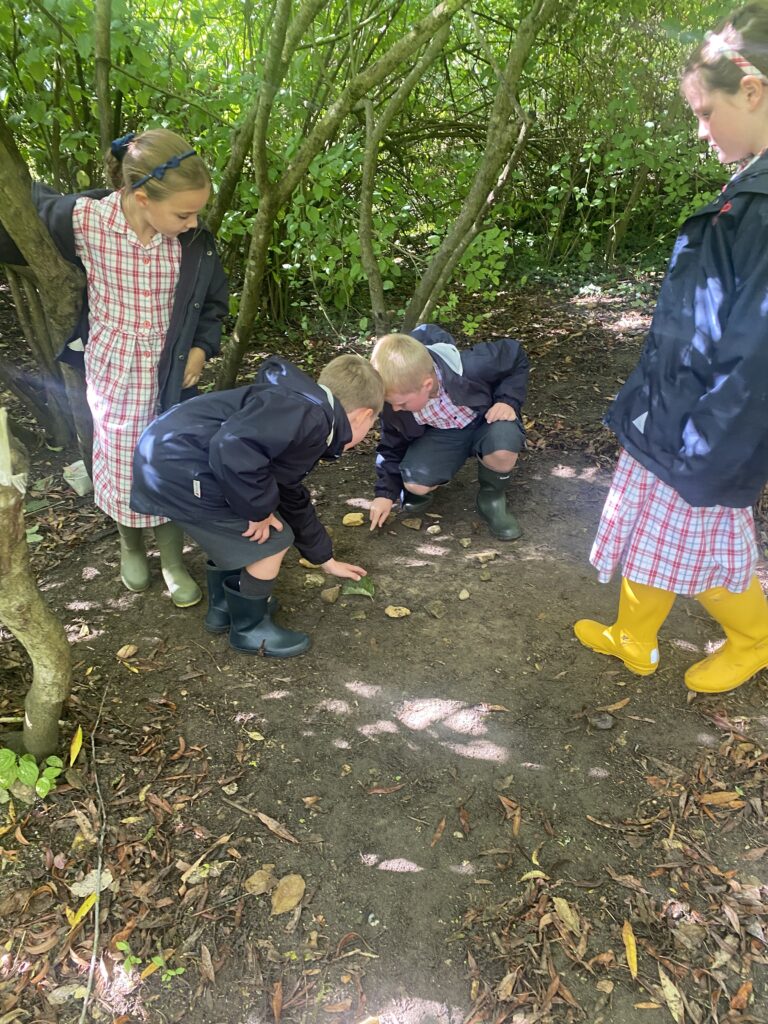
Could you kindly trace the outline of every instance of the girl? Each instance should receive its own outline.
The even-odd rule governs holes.
[[[768,478],[768,132],[768,7],[754,2],[731,14],[691,56],[683,74],[682,91],[699,123],[698,137],[708,142],[722,162],[740,165],[718,198],[686,220],[678,237],[640,362],[619,393],[606,419],[623,447],[590,558],[605,583],[620,562],[623,576],[617,619],[611,626],[584,619],[575,624],[576,637],[588,648],[620,659],[635,674],[650,675],[658,666],[657,633],[678,594],[693,595],[726,633],[726,643],[685,672],[686,687],[697,692],[718,693],[735,689],[768,664],[768,604],[755,574],[758,556],[752,508]]]
[[[211,235],[199,225],[198,216],[211,194],[211,181],[204,163],[184,139],[162,128],[115,140],[107,157],[107,172],[118,189],[101,198],[79,195],[69,207],[75,254],[83,264],[87,278],[88,326],[84,358],[88,401],[94,421],[93,479],[96,504],[116,521],[120,537],[122,582],[134,593],[148,588],[150,579],[142,528],[153,526],[164,578],[176,607],[190,607],[201,600],[201,593],[182,563],[183,533],[178,526],[160,517],[136,514],[129,506],[133,450],[143,430],[158,414],[193,393],[206,360],[218,352],[222,319],[227,311],[227,286]],[[81,338],[68,347],[82,350]],[[61,233],[61,209],[57,224]]]

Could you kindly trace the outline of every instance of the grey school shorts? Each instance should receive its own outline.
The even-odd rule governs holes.
[[[193,523],[179,522],[178,524],[206,553],[208,557],[218,568],[238,570],[254,562],[262,560],[288,548],[293,544],[295,534],[279,514],[275,513],[276,517],[283,525],[282,531],[271,528],[268,538],[261,544],[241,535],[248,527],[248,522],[235,516],[222,520],[206,520]]]
[[[525,434],[519,420],[508,420],[489,423],[482,418],[477,424],[458,429],[446,429],[427,427],[424,434],[410,445],[400,464],[400,472],[404,482],[427,486],[434,486],[446,483],[453,478],[470,455],[482,456],[498,450],[519,452],[524,448]]]

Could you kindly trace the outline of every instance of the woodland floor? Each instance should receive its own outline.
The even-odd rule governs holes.
[[[768,1021],[768,838],[765,827],[768,730],[766,675],[723,698],[688,700],[683,670],[720,639],[717,628],[693,601],[678,600],[662,632],[662,666],[647,680],[581,648],[571,634],[572,621],[585,614],[611,619],[618,586],[599,586],[587,560],[616,451],[600,414],[637,357],[652,307],[653,282],[571,291],[529,286],[487,317],[478,336],[521,336],[531,356],[530,443],[509,494],[525,532],[514,545],[492,541],[473,512],[474,480],[470,465],[438,497],[417,530],[395,517],[380,535],[340,525],[344,513],[363,508],[371,496],[372,442],[310,477],[322,519],[334,529],[338,556],[367,566],[376,594],[323,601],[315,574],[291,554],[278,586],[282,623],[311,632],[313,649],[299,660],[278,661],[240,656],[201,628],[205,607],[176,611],[157,577],[148,593],[132,596],[119,585],[116,535],[100,512],[64,485],[60,468],[76,455],[34,450],[29,527],[39,526],[33,561],[48,602],[63,619],[75,650],[74,686],[63,729],[66,746],[78,724],[86,737],[76,768],[46,801],[0,806],[0,1022],[150,1021],[195,1024],[362,1024],[490,1024]],[[0,717],[20,716],[30,671],[23,650],[0,631]],[[101,896],[97,953],[87,1011],[82,1011],[94,943],[93,911],[72,928],[67,918],[83,901],[70,887],[100,864],[113,880]],[[307,886],[296,909],[271,915],[274,891],[260,894],[252,875],[273,880],[299,874]],[[0,343],[8,357],[20,348],[8,319]],[[205,560],[191,547],[188,562],[202,584]],[[387,605],[407,606],[409,617],[388,619]],[[318,365],[339,339],[314,346]],[[269,345],[289,355],[291,342],[276,337]],[[627,966],[633,942],[638,952],[635,979]]]

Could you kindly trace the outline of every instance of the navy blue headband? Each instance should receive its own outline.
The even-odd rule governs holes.
[[[153,178],[159,180],[163,178],[167,170],[178,168],[181,162],[185,159],[190,156],[196,155],[196,149],[191,149],[181,154],[173,156],[164,163],[156,167],[150,172],[139,179],[131,185],[131,189],[134,190]]]

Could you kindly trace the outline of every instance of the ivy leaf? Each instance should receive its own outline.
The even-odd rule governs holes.
[[[18,763],[17,774],[19,781],[28,786],[34,787],[39,777],[39,770],[34,756],[30,754],[26,754],[21,757]]]

